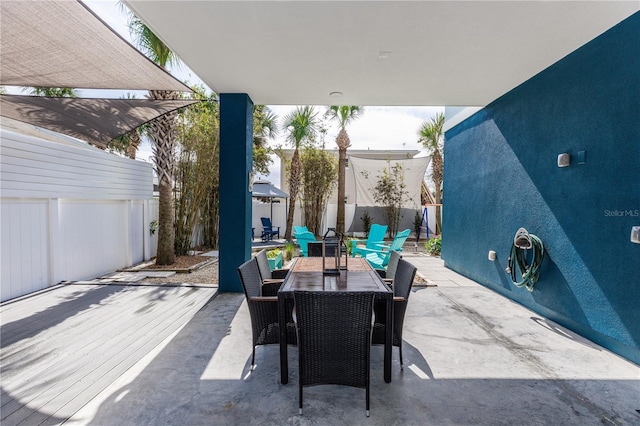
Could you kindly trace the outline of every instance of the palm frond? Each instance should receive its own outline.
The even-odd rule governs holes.
[[[317,117],[317,112],[313,106],[298,106],[296,109],[287,114],[283,120],[282,129],[288,134],[287,139],[293,146],[297,148],[304,142],[316,140],[315,139],[319,131],[319,125]]]
[[[325,116],[330,120],[338,123],[341,128],[344,128],[350,123],[361,117],[364,112],[364,107],[360,106],[345,106],[347,105],[339,106],[334,105],[328,107],[327,111],[325,112]]]

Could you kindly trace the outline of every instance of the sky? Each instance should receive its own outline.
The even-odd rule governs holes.
[[[347,129],[352,144],[351,149],[392,150],[420,150],[421,146],[418,142],[418,130],[422,122],[431,118],[438,112],[443,112],[445,107],[402,107],[366,106],[361,118],[350,124]],[[117,1],[85,0],[84,2],[104,21],[124,38],[132,42],[127,25],[127,15],[121,11]],[[190,84],[203,83],[187,66],[170,72],[177,78]],[[273,155],[274,164],[270,168],[270,174],[266,176],[257,176],[257,178],[267,180],[280,187],[280,163],[277,156]],[[335,139],[339,129],[333,125],[327,133],[325,146],[329,149],[336,148]],[[267,105],[278,117],[283,117],[296,106]],[[144,144],[138,152],[137,159],[150,162],[151,150],[149,144]],[[286,138],[284,132],[280,131],[278,137],[269,142],[272,147],[282,146],[287,147]],[[322,114],[326,107],[318,105],[318,109]]]

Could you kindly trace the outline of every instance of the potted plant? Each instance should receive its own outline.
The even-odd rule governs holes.
[[[267,256],[271,270],[278,269],[282,268],[283,261],[283,257],[282,252],[280,249],[275,249],[267,251]]]
[[[293,242],[289,241],[285,244],[284,249],[284,260],[288,262],[289,261],[293,259],[295,250],[295,246]]]

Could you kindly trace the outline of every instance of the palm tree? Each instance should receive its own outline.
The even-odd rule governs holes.
[[[129,158],[135,160],[139,146],[140,146],[142,137],[146,132],[147,125],[143,124],[137,128],[133,129],[126,133],[110,141],[107,146],[110,151],[125,155]],[[136,99],[135,94],[127,93],[125,97],[120,97],[123,99]]]
[[[437,205],[442,203],[443,162],[443,149],[444,139],[443,126],[445,119],[444,113],[440,112],[429,120],[425,120],[421,125],[418,132],[419,141],[431,156],[431,164],[432,168],[431,177],[435,187],[435,199]],[[441,211],[438,207],[436,210],[436,234],[440,234],[441,230]]]
[[[176,122],[177,112],[174,111],[163,115],[149,122],[148,135],[152,143],[153,160],[159,183],[158,246],[157,250],[156,265],[167,265],[175,262],[174,235],[174,213],[172,199],[172,187],[175,158],[174,154],[176,139]],[[180,62],[177,57],[142,21],[133,15],[130,15],[129,28],[142,52],[158,65],[165,68],[170,65],[176,65]],[[178,99],[179,93],[174,91],[154,90],[149,90],[148,99]]]
[[[339,235],[345,233],[345,186],[346,164],[346,152],[350,145],[350,140],[346,130],[346,126],[353,121],[361,116],[364,112],[364,108],[360,106],[330,106],[325,115],[331,120],[338,122],[340,130],[336,138],[336,144],[338,147],[339,158],[338,165],[338,184],[337,207],[336,230]]]
[[[269,174],[269,166],[272,162],[270,156],[271,150],[266,141],[273,138],[278,135],[277,122],[277,117],[267,106],[261,105],[255,105],[253,113],[253,169],[254,173],[260,173],[265,175]]]
[[[43,87],[38,86],[30,88],[30,94],[35,96],[54,97],[70,97],[74,98],[77,97],[76,93],[74,88],[67,88],[47,87]]]
[[[313,142],[319,130],[319,124],[317,118],[317,114],[313,106],[300,106],[285,116],[283,120],[283,129],[287,134],[287,141],[295,148],[290,167],[289,176],[289,190],[290,202],[288,208],[287,225],[285,235],[286,240],[291,240],[292,228],[296,201],[300,187],[301,175],[299,149],[304,142]]]

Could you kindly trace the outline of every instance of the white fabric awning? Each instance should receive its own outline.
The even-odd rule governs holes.
[[[376,186],[378,179],[382,174],[382,170],[398,165],[401,167],[402,173],[408,194],[409,201],[404,203],[404,207],[408,208],[417,209],[421,206],[421,189],[427,167],[431,159],[429,156],[409,159],[387,160],[365,158],[355,157],[350,155],[349,160],[356,184],[356,204],[361,207],[366,206],[377,206],[374,196],[373,188]]]

